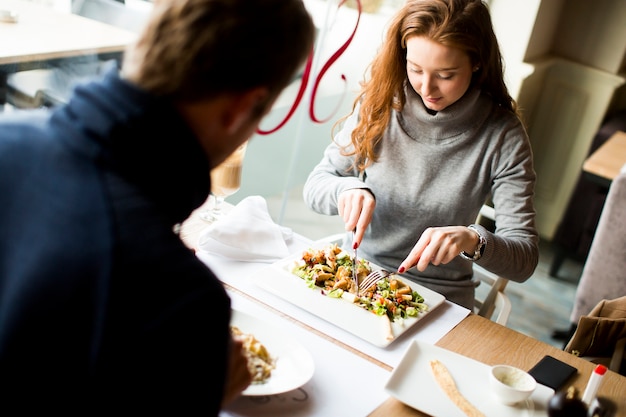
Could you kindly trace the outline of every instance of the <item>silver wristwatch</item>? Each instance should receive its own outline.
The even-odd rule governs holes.
[[[477,246],[473,254],[469,254],[463,250],[460,254],[461,257],[467,260],[476,261],[480,259],[484,251],[485,246],[487,242],[486,238],[482,234],[478,228],[473,225],[470,225],[467,227],[477,233],[479,237],[479,241]]]

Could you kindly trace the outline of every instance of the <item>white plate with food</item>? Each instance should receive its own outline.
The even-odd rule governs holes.
[[[385,387],[386,391],[392,396],[409,406],[432,416],[461,417],[467,416],[442,389],[438,383],[431,367],[431,361],[437,361],[448,369],[456,385],[456,396],[461,395],[474,407],[486,417],[547,417],[547,405],[555,390],[540,384],[539,383],[530,398],[514,405],[503,405],[491,390],[489,379],[490,366],[459,354],[436,346],[414,340],[409,346],[401,361],[394,369]]]
[[[314,374],[314,361],[309,351],[295,339],[278,328],[264,321],[237,310],[233,310],[231,324],[244,334],[244,338],[252,342],[253,349],[248,343],[248,353],[257,366],[258,381],[250,385],[242,394],[248,396],[259,396],[280,394],[296,389],[308,382]],[[259,370],[263,367],[263,377]]]
[[[327,271],[334,277],[344,276],[344,283],[348,284],[353,281],[345,277],[351,276],[352,258],[335,243],[325,242],[268,266],[257,274],[255,282],[258,286],[303,309],[379,347],[386,347],[445,301],[444,296],[427,288],[395,275],[378,283],[368,295],[356,297],[350,288],[344,288],[339,285],[339,278],[329,285],[330,281],[306,276],[310,271],[304,268],[323,266],[325,275]],[[362,277],[368,274],[368,269],[375,270],[380,268],[366,260],[358,259],[357,269]],[[333,261],[323,260],[327,255],[322,256],[320,252],[329,253],[332,247]],[[404,298],[402,302],[396,301]]]

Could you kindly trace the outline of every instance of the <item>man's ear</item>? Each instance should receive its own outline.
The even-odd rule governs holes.
[[[230,107],[224,113],[224,122],[226,131],[230,134],[235,133],[247,123],[259,117],[259,106],[267,101],[268,91],[266,87],[258,87],[251,90],[241,93],[233,95],[230,102]]]

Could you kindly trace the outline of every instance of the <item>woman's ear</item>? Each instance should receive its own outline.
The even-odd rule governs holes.
[[[231,98],[229,107],[224,113],[224,126],[228,134],[233,134],[250,122],[259,118],[266,112],[259,110],[260,106],[266,105],[268,93],[267,87],[258,87],[242,93],[234,94]]]

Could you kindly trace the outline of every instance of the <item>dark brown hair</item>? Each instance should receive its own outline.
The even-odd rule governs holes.
[[[239,92],[262,86],[270,90],[271,101],[287,86],[312,50],[315,32],[312,20],[301,0],[156,0],[152,14],[137,42],[127,53],[127,59],[132,61],[134,82],[149,91],[181,101],[192,101],[212,97],[224,92]]]

